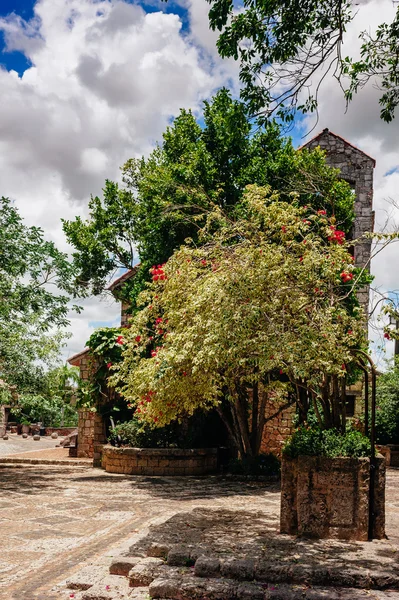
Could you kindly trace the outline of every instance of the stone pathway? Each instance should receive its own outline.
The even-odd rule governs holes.
[[[23,439],[21,435],[7,433],[9,440],[4,440],[0,438],[0,457],[5,456],[9,456],[27,452],[40,450],[44,449],[48,450],[56,447],[60,442],[60,438],[54,440],[49,436],[43,436],[37,441],[33,440],[33,435]]]
[[[98,469],[64,466],[33,466],[21,465],[16,469],[4,464],[0,468],[1,493],[0,500],[0,536],[2,555],[0,566],[0,598],[16,600],[68,600],[70,593],[74,593],[76,600],[104,600],[120,598],[148,600],[148,587],[127,588],[125,577],[107,574],[114,558],[142,540],[148,533],[150,527],[160,526],[178,513],[207,508],[213,511],[239,511],[243,517],[246,513],[263,513],[271,529],[277,531],[280,494],[277,484],[223,480],[216,477],[163,478],[141,477],[108,474]],[[387,531],[391,538],[389,545],[399,542],[399,471],[390,470],[388,474]],[[384,592],[371,595],[367,592],[369,598],[399,600],[399,594]],[[298,593],[278,585],[280,598],[298,598]],[[82,580],[82,568],[92,579],[86,592],[79,584]],[[236,599],[256,598],[244,589]],[[279,599],[276,590],[270,589],[264,597]],[[72,592],[65,584],[66,579],[78,583]],[[330,590],[324,598],[331,600],[339,597]],[[242,543],[242,534],[237,539],[237,544]]]

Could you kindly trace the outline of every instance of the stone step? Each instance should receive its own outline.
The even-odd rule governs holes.
[[[14,458],[11,456],[7,457],[0,457],[0,465],[6,465],[7,467],[11,467],[19,465],[55,465],[72,466],[93,467],[93,459],[58,459],[24,458]]]
[[[321,587],[310,587],[302,585],[280,584],[262,584],[250,582],[238,582],[221,578],[215,579],[184,577],[158,578],[149,585],[149,597],[154,600],[205,600],[254,600],[399,600],[399,591],[364,590],[353,588]]]

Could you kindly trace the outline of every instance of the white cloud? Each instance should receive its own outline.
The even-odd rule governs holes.
[[[33,20],[26,22],[15,14],[0,19],[0,29],[3,33],[8,51],[22,51],[32,65],[20,78],[17,73],[0,68],[1,108],[0,115],[0,194],[16,199],[17,205],[28,224],[40,225],[62,250],[68,250],[59,218],[71,219],[76,215],[85,215],[90,194],[99,194],[106,178],[119,180],[119,168],[128,158],[148,153],[162,134],[170,120],[183,107],[200,112],[203,100],[219,87],[228,83],[237,66],[219,59],[212,43],[208,40],[203,49],[198,44],[206,29],[208,3],[193,1],[188,8],[194,16],[192,33],[183,33],[179,15],[156,12],[147,14],[140,6],[117,0],[37,0]],[[81,316],[72,315],[71,328],[73,335],[66,351],[69,355],[82,348],[92,329],[89,324],[115,319],[119,309],[95,299],[85,302],[85,309]]]

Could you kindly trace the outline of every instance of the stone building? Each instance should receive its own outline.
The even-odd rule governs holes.
[[[326,152],[326,162],[331,166],[340,170],[342,178],[350,184],[354,193],[355,220],[352,235],[353,239],[361,237],[364,233],[373,231],[374,221],[374,213],[372,208],[373,196],[373,170],[375,166],[375,160],[340,136],[325,129],[301,147],[314,150],[318,146]],[[266,410],[266,422],[261,450],[281,455],[281,449],[285,440],[293,431],[292,419],[296,411],[295,404],[280,405],[269,401]],[[100,414],[88,411],[80,411],[78,430],[78,457],[94,457],[95,462],[99,460],[101,447],[105,440],[105,427]],[[115,298],[121,301],[121,326],[126,326],[129,306],[123,298],[121,291],[125,282],[135,275],[137,266],[114,281],[108,289],[112,292]],[[348,416],[361,414],[363,392],[361,383],[348,389],[348,399],[347,412]],[[371,240],[364,239],[354,246],[355,266],[369,268],[371,248]],[[80,367],[82,380],[88,378],[89,349],[84,351],[68,359],[69,364]],[[367,312],[370,290],[366,288],[360,292],[359,300]]]
[[[101,455],[102,446],[106,443],[106,427],[102,416],[97,412],[82,409],[78,411],[78,439],[77,456],[81,458],[93,458],[95,466],[99,466]],[[128,280],[136,274],[138,266],[135,266],[113,282],[108,289],[114,296],[117,300],[121,300],[121,327],[127,326],[129,305],[120,298],[120,293],[123,286]],[[80,376],[83,381],[88,381],[90,373],[90,351],[88,348],[69,358],[68,363],[73,366],[79,367],[80,371]]]

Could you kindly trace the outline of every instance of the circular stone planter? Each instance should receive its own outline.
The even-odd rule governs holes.
[[[331,458],[307,456],[300,456],[294,459],[282,458],[280,533],[315,538],[334,538],[350,540],[368,540],[370,490],[370,458]],[[372,538],[381,539],[385,538],[385,460],[380,454],[375,459],[375,471],[373,500],[375,517]]]
[[[116,448],[107,444],[102,450],[102,467],[108,472],[138,475],[202,475],[217,472],[217,448],[198,449],[156,448]]]

